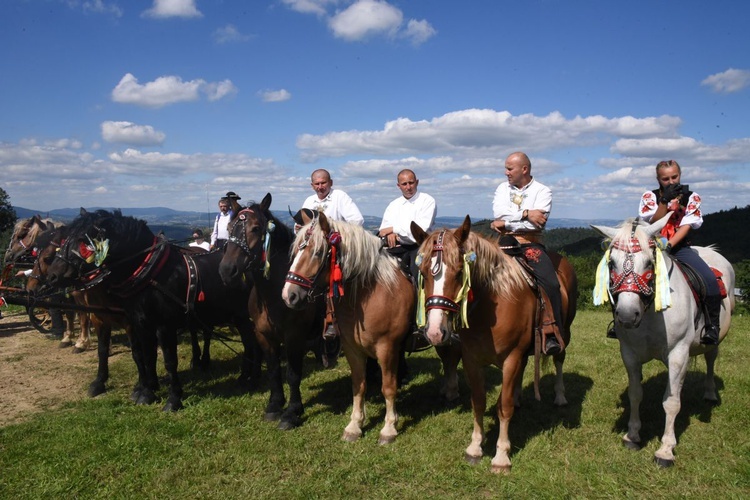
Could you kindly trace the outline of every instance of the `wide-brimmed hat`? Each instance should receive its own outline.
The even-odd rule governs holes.
[[[225,197],[228,199],[232,199],[239,200],[241,199],[241,197],[237,195],[237,194],[231,191],[230,191],[228,192],[227,192]]]

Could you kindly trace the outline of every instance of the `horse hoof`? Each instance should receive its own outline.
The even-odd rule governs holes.
[[[345,431],[344,432],[342,436],[342,440],[348,442],[352,443],[357,441],[362,436],[359,434],[352,433]]]
[[[285,417],[280,420],[278,425],[278,429],[284,431],[288,430],[292,430],[296,428],[301,426],[301,419],[296,416],[291,417]]]
[[[266,412],[264,415],[264,420],[268,422],[277,421],[281,418],[281,412]]]
[[[138,398],[136,402],[137,405],[148,405],[152,404],[157,401],[157,397],[153,394],[145,393],[142,392]]]
[[[74,347],[72,351],[73,354],[78,354],[84,352],[85,352],[86,349],[81,348],[77,347]]]
[[[60,342],[58,345],[59,348],[66,348],[71,346],[74,344],[71,342]]]
[[[395,435],[390,436],[386,436],[380,435],[379,437],[378,444],[381,445],[387,445],[391,444],[395,441],[396,437]]]
[[[668,468],[674,465],[674,460],[672,459],[666,459],[660,458],[655,456],[654,459],[655,463],[661,468]]]
[[[476,465],[480,463],[482,458],[482,456],[475,456],[467,454],[465,454],[465,461],[471,465]]]
[[[161,411],[165,412],[176,412],[182,409],[183,407],[182,403],[178,400],[179,401],[168,401]]]
[[[509,474],[511,471],[511,465],[498,466],[493,465],[491,469],[491,472],[497,474]]]
[[[640,443],[636,443],[631,441],[623,440],[623,446],[631,450],[637,451],[641,449]]]
[[[104,385],[105,384],[93,383],[89,386],[88,393],[89,397],[95,397],[100,395],[106,392],[106,389]]]

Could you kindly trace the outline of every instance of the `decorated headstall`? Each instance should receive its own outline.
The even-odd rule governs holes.
[[[242,237],[238,237],[234,235],[234,229],[227,240],[239,246],[250,258],[247,268],[249,268],[254,262],[259,252],[254,252],[248,245],[246,236],[245,227],[249,216],[256,213],[252,208],[248,207],[239,211],[234,227],[240,227]],[[271,239],[270,234],[275,230],[275,225],[272,220],[268,220],[265,230],[261,238],[262,249],[260,255],[260,260],[263,267],[264,276],[267,280],[270,275],[270,265],[269,258]]]
[[[340,263],[340,252],[341,234],[336,231],[331,231],[326,237],[328,244],[328,251],[326,257],[314,276],[309,278],[290,271],[285,278],[286,282],[308,289],[314,288],[316,282],[326,267],[330,267],[330,274],[328,286],[328,297],[337,298],[344,296],[343,279],[343,275]],[[298,246],[298,252],[303,250],[309,245],[313,234],[318,224],[318,216],[316,215],[311,221],[306,230],[303,240]]]
[[[668,275],[662,252],[657,250],[657,245],[653,238],[649,240],[648,249],[644,249],[635,234],[638,223],[635,219],[632,224],[630,236],[627,240],[614,240],[607,248],[604,255],[597,268],[594,295],[594,305],[600,305],[610,300],[614,302],[619,294],[624,292],[635,293],[649,301],[654,300],[657,312],[670,306]],[[635,269],[635,255],[646,251],[653,251],[653,260],[655,266],[647,268],[640,274]],[[610,255],[612,249],[626,252],[620,273],[614,268]]]
[[[69,237],[61,241],[54,258],[61,260],[75,269],[79,280],[83,283],[84,290],[90,288],[100,283],[111,271],[104,270],[102,266],[109,253],[109,239],[105,237],[105,230],[94,226],[98,234],[93,238],[84,232],[85,240]],[[95,266],[87,270],[83,270],[86,264]]]
[[[462,264],[461,274],[462,278],[462,284],[457,294],[455,301],[443,295],[433,295],[424,299],[424,277],[420,271],[418,279],[417,324],[420,328],[426,324],[426,313],[433,309],[443,310],[456,314],[453,318],[454,326],[461,326],[468,329],[468,303],[473,301],[473,293],[471,287],[471,271],[470,267],[476,259],[476,254],[473,252],[465,253],[462,248],[460,252]],[[429,271],[433,277],[437,276],[441,273],[443,266],[443,254],[444,248],[443,243],[447,230],[441,230],[433,244],[433,253],[434,261]],[[421,253],[417,258],[417,266],[421,264],[423,257]],[[459,317],[462,322],[458,325]]]

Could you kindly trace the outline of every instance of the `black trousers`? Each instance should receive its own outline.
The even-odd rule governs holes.
[[[563,329],[562,316],[562,302],[560,290],[560,286],[556,271],[546,251],[544,245],[537,243],[529,243],[521,245],[526,260],[532,269],[535,276],[538,282],[545,290],[552,304],[553,312],[555,320],[561,330]]]

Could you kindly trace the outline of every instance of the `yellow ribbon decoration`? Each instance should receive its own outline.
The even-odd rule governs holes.
[[[669,276],[662,250],[657,250],[656,254],[655,277],[654,281],[655,295],[654,305],[656,311],[661,311],[671,307],[671,297],[669,281]]]
[[[593,304],[596,306],[606,304],[609,300],[609,266],[608,266],[610,254],[610,249],[608,248],[597,267],[595,278],[595,286],[593,290]]]

